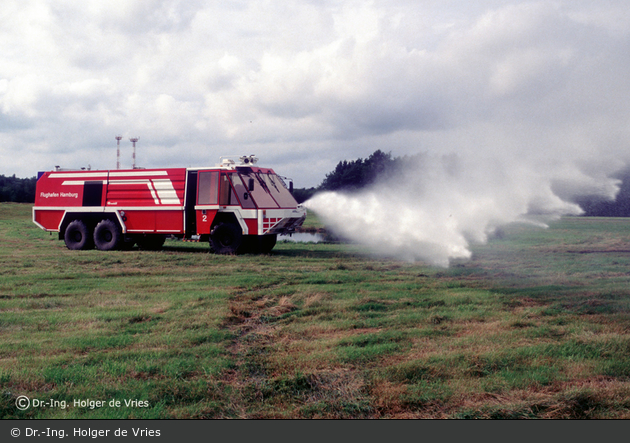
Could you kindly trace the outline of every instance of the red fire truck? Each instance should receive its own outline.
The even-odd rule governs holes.
[[[129,249],[136,244],[143,249],[158,249],[162,247],[167,236],[193,241],[209,241],[211,250],[220,254],[231,254],[244,252],[267,253],[275,246],[278,234],[290,234],[303,224],[307,210],[292,197],[292,181],[288,189],[282,178],[271,169],[254,166],[257,159],[252,156],[240,157],[240,164],[226,157],[216,167],[113,170],[56,170],[39,173],[33,216],[33,222],[46,231],[57,232],[68,248],[74,250],[95,248],[102,250]]]

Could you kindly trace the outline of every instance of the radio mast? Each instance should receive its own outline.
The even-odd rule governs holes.
[[[122,135],[118,135],[114,138],[117,140],[117,162],[116,169],[120,169],[120,140],[122,139]]]
[[[132,142],[133,146],[133,162],[132,169],[136,169],[136,142],[140,139],[137,137],[133,137],[129,139]]]

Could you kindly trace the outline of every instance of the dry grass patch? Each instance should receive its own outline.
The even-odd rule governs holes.
[[[630,396],[630,387],[628,383],[596,377],[598,378],[581,379],[562,382],[557,382],[552,385],[524,390],[513,390],[499,394],[491,393],[473,393],[453,399],[447,408],[451,411],[456,411],[455,416],[461,418],[533,418],[556,419],[611,418],[624,418],[628,416],[627,408]]]

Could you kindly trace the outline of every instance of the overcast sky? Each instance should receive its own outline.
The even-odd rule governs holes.
[[[365,158],[378,148],[397,156],[427,151],[508,158],[551,169],[577,165],[586,175],[610,174],[626,163],[630,138],[630,9],[627,1],[450,1],[446,0],[332,1],[3,0],[0,12],[0,174],[29,177],[55,166],[112,169],[116,168],[116,134],[122,134],[121,167],[132,166],[131,136],[138,136],[137,166],[150,167],[214,165],[222,155],[254,154],[282,175],[294,178],[296,187],[317,186],[341,159]]]

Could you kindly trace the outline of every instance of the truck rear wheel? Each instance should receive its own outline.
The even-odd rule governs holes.
[[[66,228],[64,235],[64,240],[68,249],[73,250],[84,250],[93,248],[92,236],[90,235],[90,231],[86,225],[82,220],[72,220]]]
[[[235,254],[243,242],[243,236],[241,228],[233,223],[219,223],[213,230],[210,237],[210,243],[214,252],[218,254]]]
[[[106,251],[117,249],[121,243],[122,237],[121,231],[117,224],[111,220],[105,219],[98,223],[94,231],[94,243],[99,250]]]

